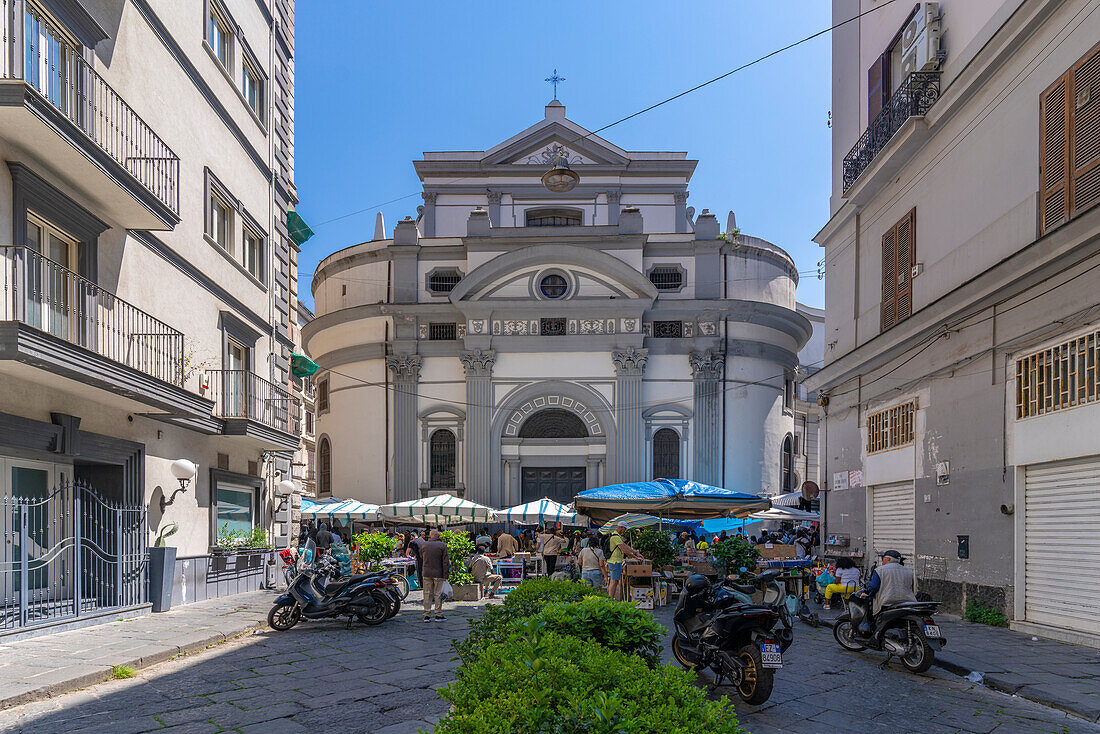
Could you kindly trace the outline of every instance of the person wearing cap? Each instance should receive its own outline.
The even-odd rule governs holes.
[[[487,554],[488,547],[485,543],[478,546],[476,555],[471,559],[469,568],[475,581],[480,584],[489,588],[487,598],[495,598],[496,594],[502,583],[503,579],[501,575],[493,573],[492,561]]]
[[[608,594],[613,599],[618,599],[618,593],[622,576],[622,568],[625,557],[629,556],[640,560],[643,557],[623,540],[622,535],[627,529],[626,524],[620,523],[612,534],[609,541],[610,555],[607,560],[610,579],[608,583]]]
[[[877,617],[884,607],[899,603],[916,601],[915,590],[915,576],[912,570],[902,565],[902,556],[897,550],[888,550],[882,553],[880,565],[872,574],[865,588],[866,594],[873,599],[872,617]]]

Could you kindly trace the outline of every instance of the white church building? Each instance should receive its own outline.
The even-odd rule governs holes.
[[[424,188],[417,216],[398,222],[389,239],[379,223],[373,240],[335,252],[318,265],[313,284],[316,318],[303,328],[304,347],[322,369],[316,376],[317,492],[382,504],[447,491],[498,508],[546,496],[568,502],[584,488],[663,477],[690,479],[741,491],[772,494],[798,487],[793,439],[797,356],[811,335],[811,324],[796,308],[797,269],[790,255],[771,243],[721,226],[713,214],[688,207],[688,186],[697,163],[682,152],[627,152],[567,119],[564,105],[554,99],[540,122],[485,151],[429,152],[413,163]]]

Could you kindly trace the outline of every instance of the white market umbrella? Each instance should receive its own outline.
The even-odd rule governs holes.
[[[303,497],[301,515],[304,520],[355,520],[376,521],[381,519],[378,505],[371,504],[349,499],[348,500],[333,498],[322,501],[315,501]]]
[[[797,507],[802,496],[801,491],[796,491],[769,497],[770,498],[772,506]]]
[[[491,508],[448,494],[443,494],[409,501],[384,505],[378,509],[386,520],[404,521],[432,524],[475,522],[490,522],[494,520],[495,511]]]
[[[749,517],[760,520],[775,520],[802,521],[819,520],[819,513],[799,510],[793,507],[775,506],[767,510],[750,514]]]
[[[548,498],[537,500],[495,512],[495,519],[499,522],[508,521],[523,524],[544,524],[548,522],[556,522],[568,525],[577,525],[586,526],[590,523],[588,518],[579,514],[570,506],[558,503]]]

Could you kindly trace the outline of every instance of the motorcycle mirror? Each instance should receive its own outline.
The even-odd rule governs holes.
[[[743,573],[747,571],[747,568],[743,566],[738,570]]]

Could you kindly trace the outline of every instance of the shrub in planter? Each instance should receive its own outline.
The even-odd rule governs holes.
[[[740,574],[740,568],[746,568],[748,573],[754,573],[761,553],[745,539],[740,536],[732,536],[726,540],[710,545],[710,553],[723,568],[725,574]]]
[[[504,604],[508,608],[521,611],[525,617],[539,612],[547,604],[553,602],[568,602],[579,601],[590,596],[604,595],[603,592],[587,585],[568,581],[562,581],[542,578],[526,580],[506,596]]]
[[[474,579],[466,566],[466,559],[474,553],[476,549],[473,542],[465,532],[447,530],[441,533],[441,540],[448,546],[450,561],[450,572],[447,580],[454,586],[472,584]]]
[[[667,632],[650,613],[628,602],[613,600],[607,597],[589,597],[577,602],[548,604],[542,611],[530,618],[545,631],[568,635],[585,640],[592,640],[614,650],[638,656],[654,667],[659,663],[662,649],[661,640]]]
[[[694,684],[692,674],[667,666],[651,667],[641,658],[611,650],[596,643],[553,633],[529,632],[500,643],[484,645],[471,660],[458,669],[458,678],[440,692],[453,707],[435,729],[436,734],[647,734],[658,732],[670,734],[738,734],[742,732],[728,700],[707,701],[703,690]]]
[[[358,549],[358,560],[365,563],[370,567],[377,566],[382,559],[392,556],[397,544],[397,538],[389,536],[383,533],[368,533],[364,532],[353,536],[353,542]]]

